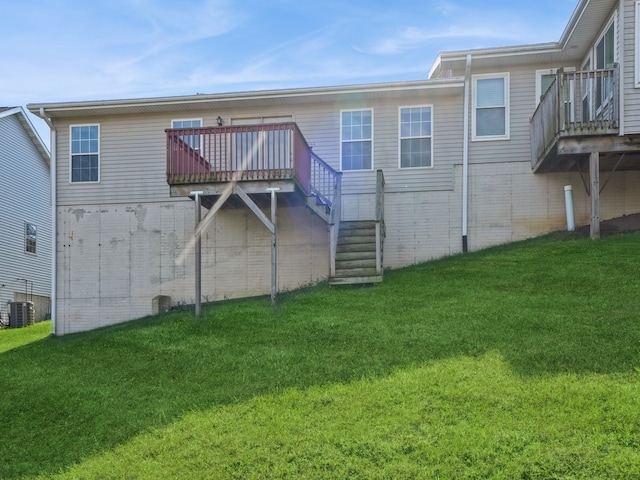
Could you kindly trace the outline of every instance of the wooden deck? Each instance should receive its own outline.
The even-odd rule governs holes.
[[[330,224],[340,201],[341,173],[336,171],[313,152],[296,124],[292,122],[286,123],[170,129],[166,129],[167,167],[167,182],[170,186],[170,196],[191,196],[194,191],[200,192],[203,204],[207,208],[233,185],[237,185],[245,193],[257,197],[268,197],[268,191],[275,188],[281,196],[298,192],[308,199],[309,206]],[[229,204],[234,205],[233,196]]]
[[[616,64],[612,69],[572,72],[558,72],[555,79],[543,96],[530,122],[532,162],[532,168],[535,173],[557,171],[566,171],[573,168],[576,156],[586,157],[594,151],[602,152],[615,151],[619,148],[617,137],[619,132],[619,69]]]

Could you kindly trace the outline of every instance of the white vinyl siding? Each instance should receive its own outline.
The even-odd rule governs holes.
[[[25,279],[35,295],[50,297],[51,291],[51,216],[49,168],[29,137],[23,126],[15,114],[0,118],[0,203],[2,210],[0,221],[0,284],[0,309],[3,315],[6,313],[7,301],[13,301],[15,292],[25,293]],[[37,245],[35,254],[26,252],[26,221],[37,227]],[[39,315],[46,312],[35,312]]]
[[[344,171],[357,170],[373,170],[373,110],[369,109],[362,110],[353,110],[341,111],[341,169]]]
[[[473,140],[509,140],[510,129],[509,94],[509,73],[473,75]]]
[[[424,168],[433,166],[433,151],[432,128],[433,107],[429,105],[427,106],[401,107],[399,110],[399,128],[400,132],[399,141],[399,164],[400,168]]]
[[[96,123],[91,125],[72,125],[70,128],[71,148],[70,171],[70,183],[100,182],[100,152],[99,148],[100,128]]]

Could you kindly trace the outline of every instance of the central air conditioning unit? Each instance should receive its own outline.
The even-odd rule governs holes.
[[[33,302],[27,302],[9,302],[9,328],[21,328],[30,325],[34,323],[34,306]]]

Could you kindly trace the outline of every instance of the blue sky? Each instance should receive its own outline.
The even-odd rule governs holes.
[[[31,103],[132,98],[410,80],[425,78],[430,67],[440,51],[558,41],[579,0],[349,0],[179,0],[31,0],[27,3],[4,0],[3,5],[0,63],[0,106],[13,106]],[[38,119],[32,120],[48,145],[48,134]]]

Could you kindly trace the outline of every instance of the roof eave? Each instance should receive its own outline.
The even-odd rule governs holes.
[[[127,107],[165,107],[173,105],[179,105],[213,103],[221,103],[231,101],[255,101],[273,99],[279,99],[283,100],[308,97],[361,95],[369,93],[387,92],[421,89],[432,89],[461,88],[463,79],[450,78],[444,79],[411,81],[386,83],[325,87],[320,87],[240,92],[212,94],[201,94],[182,96],[91,101],[42,103],[27,104],[27,108],[34,114],[40,117],[56,118],[56,114],[70,113],[75,112],[80,113],[84,110],[101,110],[106,113]]]
[[[14,107],[0,112],[0,118],[7,117],[11,115],[16,115],[16,117],[24,129],[45,163],[50,167],[50,153],[28,116],[22,107]]]
[[[558,44],[564,49],[568,43],[578,24],[588,5],[590,0],[580,0],[574,11],[561,36]]]

